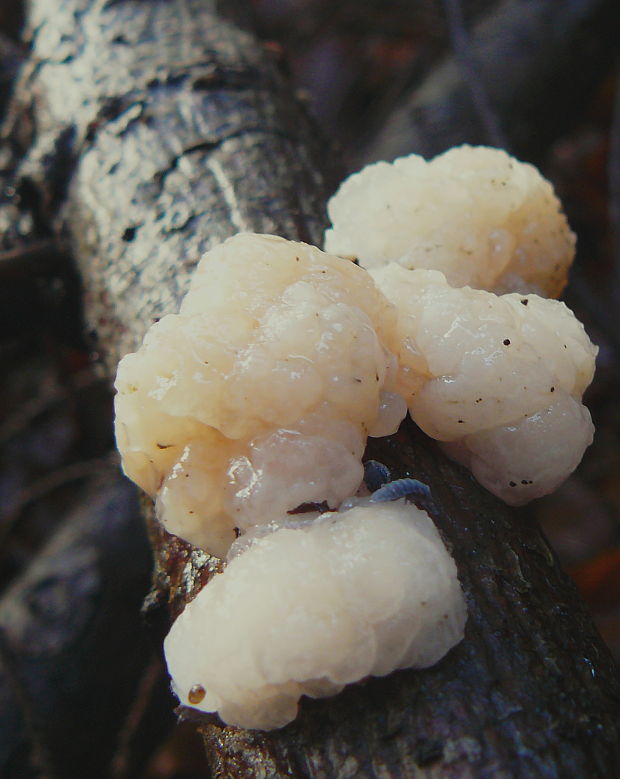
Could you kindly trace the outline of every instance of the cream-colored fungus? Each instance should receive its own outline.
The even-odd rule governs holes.
[[[324,254],[317,248],[271,236],[239,234],[207,253],[198,266],[178,314],[166,316],[150,328],[140,349],[121,360],[116,381],[116,436],[126,474],[157,499],[158,515],[169,531],[221,557],[240,530],[260,523],[286,519],[288,512],[302,503],[327,501],[332,508],[357,490],[363,475],[361,460],[367,435],[384,435],[396,430],[407,409],[403,400],[391,390],[396,364],[384,346],[396,315],[367,273],[350,261]]]
[[[226,723],[263,730],[283,726],[295,717],[300,696],[333,696],[347,683],[400,668],[431,666],[462,638],[467,613],[454,564],[428,515],[403,500],[374,504],[354,496],[363,478],[361,460],[367,437],[394,433],[408,408],[414,420],[492,492],[514,505],[550,492],[576,467],[593,434],[590,416],[580,400],[593,375],[596,352],[580,324],[564,305],[526,292],[555,296],[563,289],[575,242],[550,186],[534,169],[497,150],[462,146],[427,163],[417,156],[371,166],[347,180],[329,205],[334,226],[325,237],[329,252],[358,257],[370,273],[348,260],[272,236],[241,234],[212,249],[200,262],[179,313],[165,317],[150,329],[141,348],[121,361],[117,377],[116,434],[126,474],[156,499],[158,516],[169,531],[229,561],[179,616],[164,644],[174,689],[183,704],[219,714]],[[322,503],[348,510],[318,514]],[[304,503],[308,513],[289,515]]]
[[[580,401],[593,376],[597,348],[591,343],[582,325],[563,303],[533,295],[508,294],[500,296],[481,290],[451,287],[439,271],[408,270],[395,263],[369,271],[381,290],[397,309],[396,341],[390,344],[398,359],[400,368],[397,389],[406,398],[412,418],[429,436],[450,444],[447,451],[469,467],[484,486],[510,504],[519,504],[553,491],[575,468],[594,435],[590,415]]]
[[[403,500],[326,514],[293,529],[284,527],[257,538],[200,592],[175,622],[164,644],[174,690],[182,704],[218,714],[226,723],[250,728],[269,729],[283,726],[296,717],[299,696],[322,697],[338,693],[344,685],[371,675],[385,675],[398,668],[423,668],[434,664],[463,638],[466,609],[455,566],[428,514]]]
[[[380,162],[372,164],[345,180],[327,205],[332,226],[325,234],[325,250],[334,254],[357,257],[363,267],[373,268],[395,261],[407,268],[435,269],[443,272],[452,286],[469,286],[499,292],[534,292],[547,297],[558,297],[566,283],[567,271],[574,256],[575,240],[551,185],[532,165],[520,162],[499,149],[463,146],[451,149],[428,162],[418,155],[399,158],[394,163]]]

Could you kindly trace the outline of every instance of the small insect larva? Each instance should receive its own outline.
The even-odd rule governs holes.
[[[416,479],[410,478],[403,478],[385,484],[373,493],[370,499],[370,503],[376,503],[396,500],[403,497],[412,496],[428,498],[431,496],[430,487]]]
[[[374,492],[390,481],[391,475],[389,468],[381,462],[372,459],[366,461],[364,464],[364,481],[366,485],[371,492]]]

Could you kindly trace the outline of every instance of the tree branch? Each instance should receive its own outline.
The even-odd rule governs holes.
[[[33,563],[18,577],[0,600],[0,774],[8,779],[38,775],[29,768],[27,742],[34,746],[33,757],[45,776],[73,779],[106,777],[126,711],[130,708],[142,666],[150,661],[151,651],[139,621],[140,601],[148,586],[151,561],[133,489],[112,468],[104,469],[83,493],[83,506],[61,520],[59,529]],[[161,738],[162,724],[153,728]],[[165,701],[159,688],[160,706]]]
[[[20,84],[14,116],[33,115],[32,147],[19,172],[34,182],[49,221],[70,245],[83,277],[87,320],[100,339],[110,376],[120,356],[137,345],[152,320],[176,309],[198,257],[208,248],[239,229],[278,233],[290,238],[319,242],[324,222],[325,194],[333,187],[332,166],[320,136],[295,101],[267,54],[250,36],[218,17],[215,3],[201,0],[87,2],[68,0],[56,5],[32,0],[30,21],[35,68]],[[608,777],[620,771],[620,688],[612,660],[538,530],[482,490],[468,474],[448,460],[409,422],[398,435],[371,443],[368,455],[387,463],[395,476],[415,476],[430,485],[434,500],[433,517],[454,553],[470,610],[465,641],[433,669],[401,673],[351,686],[334,699],[302,702],[300,717],[284,730],[266,734],[237,730],[203,716],[198,722],[215,775],[222,777],[559,777]],[[151,611],[167,604],[173,616],[217,568],[217,561],[166,534],[151,518],[149,526],[158,566]]]

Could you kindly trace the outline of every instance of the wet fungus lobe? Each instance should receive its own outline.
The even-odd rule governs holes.
[[[432,269],[441,271],[452,286],[468,286],[498,292],[530,292],[557,298],[566,284],[568,269],[574,257],[575,239],[551,185],[532,165],[520,162],[501,150],[483,147],[462,146],[451,149],[428,162],[418,155],[399,158],[394,163],[378,162],[349,177],[328,204],[328,210],[332,225],[325,235],[325,251],[345,256],[358,256],[361,266],[369,269],[396,262],[408,269]]]
[[[158,515],[167,529],[214,554],[228,557],[228,565],[187,606],[172,628],[164,646],[174,688],[182,702],[205,711],[217,711],[226,722],[253,728],[281,727],[295,716],[300,695],[326,696],[369,674],[382,675],[400,667],[422,667],[434,663],[462,638],[466,611],[454,564],[428,515],[397,497],[428,488],[413,480],[384,486],[376,499],[391,501],[318,515],[317,507],[336,507],[360,488],[364,472],[361,460],[367,436],[394,433],[407,410],[405,401],[394,389],[399,366],[386,344],[393,340],[396,312],[365,270],[344,259],[327,255],[315,248],[273,237],[241,234],[208,253],[200,263],[179,314],[167,316],[151,327],[140,350],[121,360],[117,378],[116,433],[126,472],[156,498]],[[311,509],[297,515],[300,505]]]
[[[575,239],[550,184],[531,165],[522,163],[498,149],[465,146],[449,150],[428,163],[416,154],[388,163],[374,163],[345,181],[327,206],[333,224],[324,236],[327,251],[357,255],[397,312],[395,340],[387,343],[400,363],[396,389],[406,399],[411,417],[429,435],[439,440],[448,454],[467,466],[484,486],[510,504],[520,504],[553,491],[576,467],[594,434],[590,416],[580,400],[593,375],[597,349],[567,306],[542,296],[555,297],[562,291],[574,253]]]
[[[588,410],[581,402],[584,391],[592,380],[597,350],[572,312],[561,302],[529,294],[527,308],[521,304],[523,297],[514,293],[499,295],[483,290],[450,287],[442,273],[430,270],[409,270],[395,263],[370,271],[379,288],[398,310],[394,341],[388,344],[399,360],[396,390],[406,399],[411,417],[427,434],[441,442],[447,453],[468,467],[480,483],[508,503],[518,505],[551,492],[574,470],[592,439],[593,427]]]
[[[345,685],[371,675],[381,676],[404,667],[423,668],[434,664],[461,640],[467,612],[453,562],[428,514],[401,500],[328,513],[290,528],[281,527],[257,538],[203,589],[176,620],[164,645],[174,690],[181,701],[205,711],[217,711],[225,722],[242,727],[268,729],[284,726],[296,716],[299,696],[322,697],[339,692]],[[193,691],[197,679],[207,692],[204,700],[196,701]]]
[[[575,241],[551,187],[536,170],[497,150],[462,146],[428,163],[416,156],[372,166],[346,180],[328,206],[333,225],[326,235],[326,249],[343,257],[274,236],[239,234],[209,251],[200,262],[179,312],[164,317],[150,328],[139,351],[122,359],[116,380],[116,435],[125,473],[156,499],[157,515],[168,531],[228,561],[176,620],[164,645],[174,690],[183,704],[219,714],[226,723],[259,729],[280,728],[295,717],[300,696],[327,696],[368,675],[385,675],[398,668],[431,666],[463,638],[466,610],[454,564],[428,514],[413,504],[432,505],[430,487],[412,478],[390,481],[390,471],[378,462],[361,463],[367,437],[392,434],[406,413],[452,457],[465,464],[485,487],[510,504],[520,504],[554,490],[577,465],[594,434],[590,416],[580,399],[592,378],[597,350],[569,308],[551,297],[562,292]]]
[[[349,261],[330,256],[313,247],[270,236],[240,234],[207,253],[198,266],[179,313],[165,317],[151,327],[140,350],[120,361],[116,384],[116,435],[126,474],[157,499],[158,516],[169,531],[218,556],[224,556],[235,537],[234,530],[285,519],[300,504],[327,502],[333,508],[358,489],[363,477],[362,456],[367,436],[394,433],[407,410],[403,399],[392,391],[397,363],[385,346],[395,313],[366,272]]]

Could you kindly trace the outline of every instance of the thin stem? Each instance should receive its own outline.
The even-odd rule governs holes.
[[[492,106],[487,92],[480,78],[475,60],[472,55],[472,51],[460,0],[444,0],[444,5],[451,42],[456,60],[462,72],[463,79],[471,95],[474,107],[482,124],[489,142],[494,146],[505,149],[509,149],[508,141],[502,129],[497,115]]]

